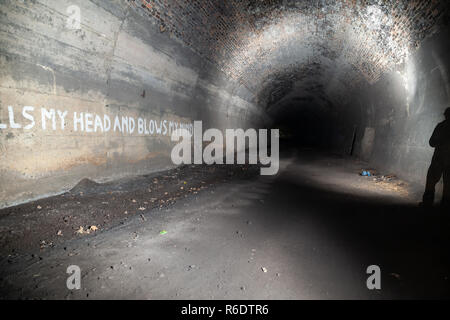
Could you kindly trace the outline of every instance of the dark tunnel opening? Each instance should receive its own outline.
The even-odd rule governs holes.
[[[315,104],[313,98],[294,98],[286,103],[281,110],[275,111],[272,117],[273,121],[273,126],[280,129],[280,137],[286,145],[293,147],[302,148],[329,149],[332,145],[332,133],[333,119],[332,110],[328,108],[324,109],[319,105]]]

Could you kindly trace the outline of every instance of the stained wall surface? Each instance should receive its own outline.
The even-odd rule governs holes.
[[[101,181],[162,170],[173,165],[170,159],[171,146],[170,135],[173,130],[181,126],[189,128],[194,120],[203,120],[205,126],[220,127],[243,127],[260,122],[263,116],[251,101],[253,95],[238,83],[230,79],[192,49],[162,30],[160,26],[141,14],[125,0],[79,0],[75,1],[49,0],[27,1],[0,1],[0,208],[68,190],[83,178]],[[80,27],[76,25],[77,10],[80,15]]]

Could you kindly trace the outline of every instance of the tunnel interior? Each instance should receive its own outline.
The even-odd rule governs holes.
[[[193,121],[201,120],[204,128],[281,128],[283,136],[296,137],[291,141],[300,146],[320,146],[339,154],[350,154],[418,183],[422,181],[432,154],[427,139],[448,104],[449,88],[447,49],[448,5],[443,1],[250,1],[202,2],[129,0],[125,1],[88,1],[73,6],[51,2],[7,1],[2,5],[2,66],[1,147],[3,151],[2,174],[2,208],[69,190],[84,178],[102,181],[162,170],[172,166],[170,134],[179,127],[192,128]]]
[[[6,0],[0,2],[0,244],[4,258],[0,259],[0,297],[31,298],[116,298],[311,298],[449,297],[448,215],[436,217],[434,209],[418,207],[435,152],[428,141],[450,105],[450,5],[448,1],[308,0]],[[204,129],[279,130],[280,150],[279,172],[272,176],[261,176],[260,164],[174,163],[172,153],[176,144],[171,135],[179,128],[192,133],[200,120]],[[71,260],[84,265],[93,281],[86,291],[70,292],[50,275]],[[379,295],[366,289],[365,268],[373,259],[384,265],[389,290]],[[436,201],[446,193],[445,170],[437,179]],[[120,279],[131,279],[126,286],[112,280],[115,271]],[[272,276],[263,285],[256,272]],[[29,281],[32,272],[46,276]],[[408,269],[417,256],[424,261]],[[433,273],[430,282],[423,273]]]
[[[235,92],[243,92],[253,108],[246,114],[263,114],[253,126],[281,127],[283,136],[296,137],[290,141],[299,146],[316,146],[358,157],[397,172],[412,181],[419,182],[425,175],[424,159],[431,156],[426,141],[432,130],[432,125],[426,124],[425,113],[430,112],[440,117],[448,104],[448,64],[445,53],[448,46],[445,35],[448,30],[448,5],[442,1],[396,2],[358,1],[353,3],[336,1],[233,1],[222,4],[192,4],[197,10],[184,12],[184,21],[172,18],[183,6],[170,7],[168,16],[164,4],[134,1],[145,16],[156,18],[162,28],[193,48],[239,85]],[[392,136],[387,152],[382,146],[385,136]],[[213,119],[211,125],[221,126],[222,119]],[[422,124],[414,133],[411,128],[418,121]],[[439,94],[433,96],[433,87],[440,87]],[[246,121],[239,121],[239,126],[246,126]],[[420,158],[417,163],[406,158]],[[433,111],[426,109],[425,105],[432,105]],[[429,73],[439,70],[440,75]]]

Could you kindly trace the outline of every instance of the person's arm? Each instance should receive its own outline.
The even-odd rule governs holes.
[[[434,148],[441,146],[443,141],[442,140],[442,123],[441,123],[437,125],[429,141],[430,146]]]

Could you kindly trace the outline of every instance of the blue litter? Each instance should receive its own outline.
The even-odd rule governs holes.
[[[361,173],[362,176],[368,176],[368,177],[372,176],[372,173],[371,172],[367,170],[363,170]]]

